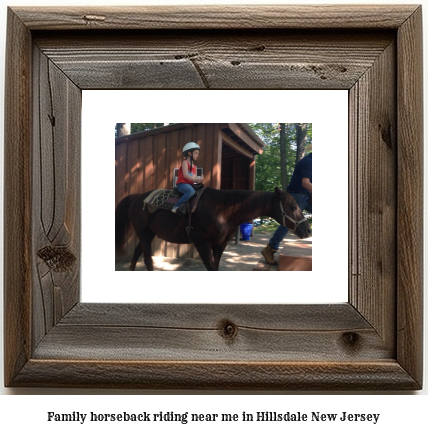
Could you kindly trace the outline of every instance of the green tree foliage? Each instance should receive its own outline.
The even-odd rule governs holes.
[[[249,124],[252,128],[267,145],[263,150],[262,154],[256,156],[256,191],[273,191],[276,186],[281,186],[281,173],[280,162],[281,158],[280,149],[280,132],[278,123],[255,123]],[[294,169],[295,163],[296,146],[295,141],[295,124],[289,123],[285,123],[286,152],[287,166],[287,177],[289,182]]]
[[[157,128],[164,126],[164,123],[131,123],[131,134],[132,134],[149,130]]]
[[[307,126],[307,140],[306,145],[312,145],[312,123],[308,123]]]
[[[164,123],[131,123],[131,130],[130,134],[146,131],[164,126]],[[119,136],[118,135],[117,126],[119,124],[116,124],[115,137]]]

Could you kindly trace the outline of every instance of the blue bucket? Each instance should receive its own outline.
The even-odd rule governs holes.
[[[246,241],[250,240],[250,237],[252,232],[253,224],[249,223],[244,223],[240,225],[240,229],[242,236],[243,240]]]

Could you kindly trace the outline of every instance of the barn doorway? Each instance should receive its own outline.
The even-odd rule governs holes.
[[[250,181],[250,166],[253,161],[247,157],[242,156],[225,144],[223,144],[222,154],[221,175],[221,190],[251,190]]]
[[[225,190],[255,190],[255,155],[259,154],[264,144],[246,124],[239,124],[239,128],[231,128],[231,124],[227,124],[227,127],[222,129],[220,133],[221,141],[221,178],[220,189]],[[245,137],[242,131],[245,131]]]

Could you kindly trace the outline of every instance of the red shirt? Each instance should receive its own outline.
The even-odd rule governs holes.
[[[179,169],[179,171],[177,179],[176,184],[183,183],[192,185],[194,184],[194,180],[191,181],[187,179],[183,176],[183,174],[182,165]],[[188,173],[192,176],[196,176],[197,167],[194,165],[192,166],[192,170],[190,173],[190,163],[186,160],[188,167]]]

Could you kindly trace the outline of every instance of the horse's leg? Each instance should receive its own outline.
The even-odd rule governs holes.
[[[213,252],[215,264],[215,270],[217,271],[219,270],[219,266],[222,255],[228,243],[228,241],[225,241],[224,243],[217,245],[213,246]]]
[[[141,242],[140,244],[139,242],[134,251],[130,267],[130,271],[135,271],[136,265],[140,256],[141,256],[142,252]]]
[[[204,264],[208,271],[217,271],[215,264],[215,261],[213,252],[213,248],[211,244],[212,243],[194,243],[195,246]]]
[[[135,262],[136,263],[138,259],[141,255],[142,252],[144,256],[144,262],[146,266],[148,271],[153,271],[153,264],[151,248],[151,244],[156,234],[150,229],[148,221],[148,215],[146,211],[137,210],[139,211],[133,214],[132,224],[137,236],[140,242],[135,249],[133,258],[131,264],[131,268]]]
[[[155,235],[152,231],[144,233],[144,237],[140,238],[140,242],[142,250],[144,257],[144,262],[147,268],[147,271],[154,271],[153,264],[151,246],[151,244],[155,236]]]

